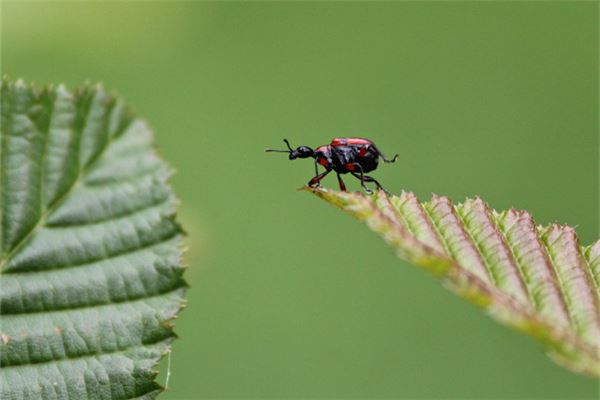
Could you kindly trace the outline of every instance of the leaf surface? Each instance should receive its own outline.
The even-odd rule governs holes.
[[[0,398],[8,400],[33,399],[153,399],[162,389],[154,380],[156,373],[153,369],[175,337],[171,322],[182,305],[185,283],[182,277],[181,246],[182,231],[175,219],[176,199],[166,182],[170,170],[153,150],[152,133],[146,124],[131,113],[119,99],[107,93],[99,86],[84,86],[72,92],[61,86],[38,89],[21,81],[1,83],[0,165],[0,267]]]
[[[404,192],[399,196],[389,195],[382,191],[368,197],[360,193],[339,192],[321,188],[306,189],[364,222],[394,248],[400,258],[422,267],[431,272],[453,291],[485,309],[496,319],[539,340],[553,360],[574,371],[600,377],[600,240],[590,246],[582,246],[573,228],[555,224],[545,227],[537,225],[530,214],[525,211],[510,210],[502,212],[495,211],[479,198],[467,199],[463,204],[452,204],[448,198],[434,195],[430,201],[421,204],[413,193]]]

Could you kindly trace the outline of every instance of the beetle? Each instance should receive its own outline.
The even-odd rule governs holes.
[[[380,158],[387,163],[394,163],[398,157],[398,153],[391,159],[387,159],[372,141],[364,138],[334,138],[330,144],[320,146],[315,149],[305,146],[299,146],[294,150],[287,139],[283,139],[289,150],[266,149],[265,152],[279,152],[288,153],[290,161],[299,158],[314,158],[315,168],[315,175],[308,183],[308,187],[318,187],[322,179],[332,171],[336,172],[340,189],[346,192],[346,187],[342,179],[341,174],[349,173],[360,180],[362,186],[367,193],[373,192],[366,186],[366,182],[374,183],[378,189],[385,190],[375,178],[364,174],[376,169]],[[319,174],[318,165],[324,166],[325,171]]]

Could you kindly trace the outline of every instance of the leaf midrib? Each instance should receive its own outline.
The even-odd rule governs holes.
[[[58,209],[67,198],[83,183],[83,179],[94,166],[97,161],[119,135],[111,135],[107,131],[107,139],[104,144],[90,161],[80,169],[76,178],[68,189],[45,209],[42,212],[37,222],[13,247],[0,261],[0,274],[2,274],[5,266],[37,232],[40,229],[45,226],[46,221],[51,214]],[[91,107],[86,110],[86,114],[84,126],[86,125],[90,116]],[[123,128],[124,132],[133,122],[131,119]],[[40,175],[44,173],[44,165],[42,164]],[[114,102],[110,108],[109,115],[115,105]],[[46,134],[49,135],[49,127]],[[42,185],[42,179],[39,184]],[[79,140],[82,140],[80,135]]]
[[[449,284],[455,283],[456,286],[451,285],[458,294],[479,304],[477,296],[481,295],[486,300],[480,304],[485,308],[492,307],[492,312],[498,320],[534,337],[545,345],[547,350],[560,364],[564,364],[576,371],[595,376],[600,376],[600,348],[595,340],[590,340],[581,335],[567,314],[568,325],[558,324],[546,315],[539,313],[535,307],[523,307],[523,303],[491,282],[484,282],[481,278],[459,264],[450,251],[450,256],[430,254],[441,263],[448,258],[453,267],[448,269],[445,275]],[[343,196],[337,192],[324,189],[306,189],[321,198],[346,211],[361,221],[365,221],[370,228],[383,236],[392,246],[402,250],[415,244],[408,240],[399,242],[387,240],[386,231],[404,228],[401,219],[394,223],[376,207],[375,203],[361,194],[354,193]],[[444,237],[437,228],[436,221],[429,212],[428,203],[420,203],[442,242],[446,246]],[[400,253],[402,258],[428,269],[430,262],[418,258],[413,258],[410,253]],[[544,250],[545,264],[549,263],[548,254]],[[580,253],[585,260],[585,264],[589,265],[589,260]],[[374,223],[370,222],[371,218],[381,220]],[[518,227],[514,223],[507,231]],[[416,238],[420,247],[424,244]],[[538,231],[535,236],[540,240]],[[559,290],[562,296],[564,296],[563,290]],[[512,253],[514,248],[508,246]],[[542,243],[540,248],[546,247]]]

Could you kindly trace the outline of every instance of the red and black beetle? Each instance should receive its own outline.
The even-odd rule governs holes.
[[[390,160],[380,151],[372,141],[362,138],[334,138],[329,145],[323,145],[318,147],[314,150],[306,146],[300,146],[293,150],[287,139],[283,139],[289,150],[282,150],[266,149],[267,152],[280,152],[289,153],[289,159],[293,160],[297,158],[307,158],[311,157],[315,159],[315,176],[308,182],[308,186],[313,187],[319,186],[322,179],[333,170],[337,173],[340,190],[346,191],[346,187],[340,175],[349,173],[360,180],[362,186],[368,194],[372,191],[366,186],[365,182],[372,182],[380,189],[384,190],[377,180],[364,174],[377,169],[379,158],[388,163],[395,162],[398,156],[397,154]],[[324,166],[325,170],[322,174],[318,170],[318,165]]]

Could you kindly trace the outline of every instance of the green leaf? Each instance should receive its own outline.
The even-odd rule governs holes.
[[[84,86],[71,93],[63,86],[38,89],[21,81],[1,83],[0,166],[0,248],[0,398],[9,400],[26,399],[152,399],[162,390],[155,380],[157,362],[169,349],[173,338],[172,321],[182,306],[185,283],[182,277],[181,246],[182,231],[175,220],[176,198],[166,183],[171,171],[153,150],[152,133],[146,124],[131,113],[118,98],[108,94],[99,86]]]
[[[404,192],[398,197],[380,191],[370,197],[359,193],[338,192],[320,188],[308,190],[364,222],[394,248],[400,258],[425,268],[443,281],[454,292],[487,310],[490,315],[501,322],[530,335],[541,342],[550,356],[558,363],[576,372],[600,377],[600,241],[586,247],[581,245],[573,228],[554,224],[546,227],[538,226],[526,211],[495,211],[479,198],[467,199],[464,203],[454,205],[445,197],[435,196],[428,202],[420,203],[413,193]]]

